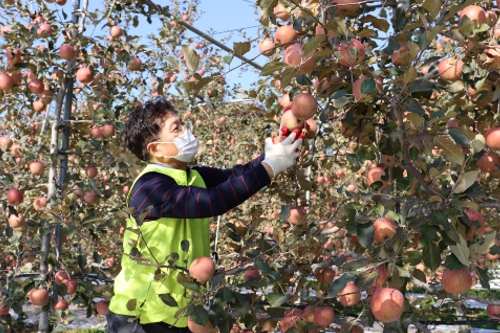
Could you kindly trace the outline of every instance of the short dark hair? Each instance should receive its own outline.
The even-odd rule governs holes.
[[[147,149],[148,144],[158,139],[162,128],[166,120],[171,116],[178,114],[174,106],[164,98],[160,97],[155,100],[146,102],[143,106],[137,106],[129,116],[124,127],[123,136],[126,148],[141,160],[145,161],[149,161],[149,153]]]

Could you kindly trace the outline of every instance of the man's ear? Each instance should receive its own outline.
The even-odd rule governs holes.
[[[159,153],[158,149],[158,145],[154,143],[149,143],[147,146],[147,151],[149,152],[150,156],[159,157],[161,157],[161,153]]]

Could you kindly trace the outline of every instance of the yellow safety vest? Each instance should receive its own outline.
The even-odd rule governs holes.
[[[185,288],[177,282],[178,270],[168,269],[161,269],[166,274],[159,282],[154,279],[156,269],[154,266],[142,265],[124,254],[129,254],[132,249],[131,243],[137,242],[136,248],[143,256],[154,262],[147,248],[136,233],[126,230],[124,234],[123,246],[124,252],[121,263],[121,270],[114,282],[114,295],[111,300],[109,308],[112,312],[123,315],[138,316],[141,324],[163,322],[180,327],[187,327],[187,317],[175,318],[176,312],[188,305],[188,301],[185,297]],[[146,221],[139,227],[134,218],[130,216],[127,221],[127,228],[140,229],[150,250],[158,261],[164,261],[171,253],[177,253],[179,257],[175,265],[188,267],[195,258],[202,256],[210,256],[210,218],[187,219],[171,218],[162,218],[152,221]],[[159,166],[154,164],[149,164],[134,181],[126,199],[127,207],[129,206],[130,196],[137,181],[144,174],[154,172],[166,175],[174,179],[179,186],[193,186],[206,188],[205,182],[197,171],[191,169],[187,171]],[[178,302],[178,307],[168,306],[157,296],[168,293]],[[180,243],[184,240],[188,240],[190,245],[188,253],[182,251]],[[127,310],[127,304],[131,299],[135,299],[135,309]],[[188,262],[187,266],[183,263],[186,258]]]

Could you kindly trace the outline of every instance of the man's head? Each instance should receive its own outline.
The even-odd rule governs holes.
[[[129,150],[141,160],[177,165],[179,161],[175,160],[173,157],[180,155],[174,140],[179,137],[178,141],[186,136],[186,127],[183,121],[178,115],[173,105],[161,97],[151,101],[146,102],[143,107],[135,109],[130,115],[125,125],[124,134],[125,145]]]

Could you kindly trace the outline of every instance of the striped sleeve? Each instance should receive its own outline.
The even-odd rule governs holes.
[[[236,178],[260,165],[265,156],[264,153],[258,157],[251,161],[245,164],[241,165],[236,165],[232,168],[225,169],[221,169],[210,167],[194,167],[193,169],[197,170],[205,181],[207,187],[213,187],[218,185],[231,179]]]
[[[270,184],[271,180],[265,168],[260,163],[255,166],[233,178],[220,183],[215,186],[204,188],[193,186],[179,186],[171,177],[157,173],[147,173],[139,179],[132,190],[129,206],[134,208],[134,217],[146,211],[149,206],[153,206],[146,218],[153,220],[163,217],[176,218],[201,218],[217,216],[225,213],[245,201],[262,188]]]

